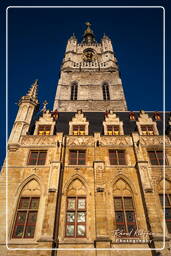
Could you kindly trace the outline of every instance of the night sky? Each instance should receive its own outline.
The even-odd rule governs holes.
[[[18,110],[17,103],[22,96],[26,94],[29,88],[35,79],[39,79],[39,93],[38,95],[41,109],[43,100],[48,100],[48,108],[52,109],[55,95],[57,82],[59,78],[59,71],[68,38],[74,33],[79,41],[81,41],[83,33],[86,27],[85,22],[90,21],[97,40],[99,42],[104,33],[110,37],[112,41],[115,54],[118,60],[124,90],[128,106],[128,110],[142,110],[154,111],[163,109],[163,8],[63,8],[10,8],[8,11],[8,115],[8,129],[10,134],[10,132]],[[1,122],[0,131],[1,137],[0,150],[1,152],[0,159],[1,164],[5,154],[5,115],[6,111],[5,104],[5,19],[5,8],[8,6],[41,5],[45,6],[56,5],[71,5],[71,1],[57,1],[6,1],[1,4],[1,31],[0,48],[2,57],[0,74],[1,84],[0,92],[1,98]],[[169,44],[171,45],[169,26],[170,26],[168,1],[158,1],[152,0],[136,1],[132,0],[128,1],[121,1],[88,1],[84,2],[72,1],[72,5],[121,5],[139,5],[143,6],[147,5],[164,6],[166,9],[166,110],[170,112],[171,108],[169,82],[170,54]]]

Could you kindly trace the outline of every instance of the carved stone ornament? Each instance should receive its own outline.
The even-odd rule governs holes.
[[[110,136],[108,137],[104,136],[100,138],[100,145],[104,145],[102,146],[109,145],[113,146],[116,145],[132,145],[133,143],[131,137],[127,136],[122,136],[116,135],[118,136]]]
[[[100,164],[96,164],[95,167],[95,175],[96,185],[103,185],[105,183],[104,172],[104,164],[102,163],[98,163]]]
[[[72,118],[72,122],[76,123],[79,122],[83,122],[83,123],[87,121],[86,118],[85,116],[84,118],[84,115],[81,110],[78,110],[74,117]]]
[[[169,144],[170,145],[171,143],[168,137],[166,135],[165,138],[162,136],[144,136],[140,138],[140,141],[141,145],[163,145],[165,141],[165,144]]]
[[[72,196],[82,195],[86,195],[86,189],[84,185],[79,179],[74,179],[76,180],[73,180],[71,184],[69,186],[67,190],[67,195],[69,196],[73,195]]]
[[[151,180],[150,174],[149,172],[149,168],[146,166],[140,166],[139,170],[141,178],[142,183],[144,190],[150,189],[150,190],[152,189]]]
[[[113,195],[116,196],[131,196],[132,192],[131,188],[127,182],[121,178],[120,179],[119,178],[115,184],[114,183],[113,190]]]
[[[26,184],[22,191],[22,196],[32,196],[32,195],[36,196],[41,194],[40,187],[37,181],[33,179],[34,180],[32,180]]]
[[[29,135],[31,136],[27,135],[29,136],[25,135],[27,136],[22,136],[20,140],[21,145],[56,145],[56,140],[55,138],[57,137],[53,136],[43,136]]]
[[[94,144],[94,139],[93,141],[92,137],[79,136],[75,137],[77,136],[73,137],[69,137],[67,138],[67,142],[68,146],[81,146],[79,145],[84,146],[93,146]]]
[[[40,169],[36,167],[32,168],[31,170],[33,173],[41,171],[40,170]]]

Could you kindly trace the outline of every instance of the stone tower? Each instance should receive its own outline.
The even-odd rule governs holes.
[[[126,111],[127,109],[125,98],[123,90],[116,57],[115,56],[110,38],[108,36],[104,35],[99,43],[95,39],[94,34],[90,27],[92,25],[88,22],[86,22],[87,27],[83,35],[83,39],[80,44],[75,36],[76,35],[71,36],[67,43],[67,45],[61,69],[61,74],[58,83],[54,106],[54,108],[61,112],[69,111],[74,112],[77,108],[87,112],[102,112],[107,109],[112,109],[115,111]]]

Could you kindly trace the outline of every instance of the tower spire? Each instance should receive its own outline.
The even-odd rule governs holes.
[[[83,42],[88,43],[90,43],[95,42],[95,38],[93,30],[90,28],[91,24],[90,22],[86,22],[85,24],[87,27],[85,31],[84,32],[83,38]]]

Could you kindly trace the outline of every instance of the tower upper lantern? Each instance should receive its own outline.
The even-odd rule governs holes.
[[[91,25],[91,23],[90,22],[86,22],[85,24],[87,27],[84,33],[83,40],[82,42],[87,44],[91,43],[90,44],[94,42],[96,42],[95,39],[94,34],[90,27]]]
[[[125,111],[127,108],[123,90],[116,58],[114,54],[111,39],[105,35],[102,38],[100,42],[96,41],[90,22],[86,22],[87,29],[84,31],[83,40],[79,43],[74,33],[68,40],[63,62],[61,66],[61,75],[58,84],[54,105],[54,109],[58,109],[58,111],[73,112],[81,108],[83,111],[92,112],[104,111],[107,109],[112,109],[115,111]]]

